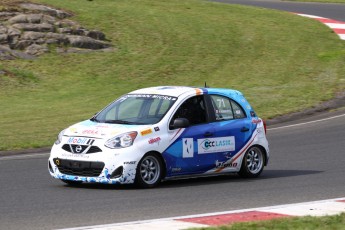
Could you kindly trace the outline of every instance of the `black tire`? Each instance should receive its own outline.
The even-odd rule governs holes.
[[[81,182],[83,181],[77,181],[67,180],[61,179],[61,181],[71,186],[77,186],[83,183]]]
[[[264,169],[265,161],[265,155],[263,151],[260,147],[256,146],[253,146],[248,149],[243,158],[241,168],[239,172],[238,173],[241,177],[248,178],[254,178],[259,176],[263,170]]]
[[[156,186],[160,183],[162,176],[162,169],[163,171],[162,163],[159,157],[152,153],[148,153],[139,161],[136,172],[136,177],[135,182],[137,186],[144,188],[152,188]]]

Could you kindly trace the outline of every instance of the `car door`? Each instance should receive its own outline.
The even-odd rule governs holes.
[[[215,151],[215,160],[214,167],[220,169],[229,168],[227,169],[235,168],[239,165],[231,163],[231,159],[245,146],[251,137],[252,133],[252,126],[250,118],[247,118],[245,111],[238,102],[226,96],[214,94],[215,95],[209,95],[211,103],[213,108],[211,113],[213,112],[214,117],[215,121],[212,123],[215,131],[213,135],[214,139],[211,139],[213,147],[212,151]],[[223,170],[221,170],[215,170],[219,172]],[[206,145],[210,147],[210,144]],[[204,146],[200,146],[201,149]]]
[[[176,132],[182,131],[176,139],[164,152],[163,154],[167,164],[167,176],[172,176],[194,174],[204,173],[213,167],[215,160],[215,155],[206,153],[199,154],[199,150],[198,145],[199,141],[213,135],[215,132],[213,125],[209,123],[208,111],[204,97],[204,95],[198,95],[200,96],[195,96],[188,99],[178,108],[171,120],[172,123],[177,118],[186,118],[191,125]]]

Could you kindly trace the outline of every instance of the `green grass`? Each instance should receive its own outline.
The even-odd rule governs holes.
[[[202,228],[194,228],[200,230],[260,230],[272,230],[270,229],[279,230],[336,230],[340,230],[345,229],[345,213],[339,215],[319,217],[309,217],[311,216],[306,217],[286,218],[276,219],[268,221],[249,222],[243,223],[236,223],[232,225],[216,227]]]
[[[90,1],[82,0],[34,0],[69,10],[75,13],[73,19],[90,29],[98,29],[104,32],[115,48],[115,52],[60,55],[53,53],[42,56],[36,60],[1,61],[0,66],[7,74],[0,75],[0,150],[29,148],[51,145],[59,131],[69,125],[89,117],[120,95],[137,88],[160,85],[181,85],[202,86],[204,82],[213,87],[235,88],[243,92],[261,117],[268,118],[313,106],[318,103],[332,98],[336,92],[343,91],[345,87],[345,42],[340,40],[332,31],[317,21],[288,13],[271,10],[193,0],[133,0],[129,1],[115,0]]]

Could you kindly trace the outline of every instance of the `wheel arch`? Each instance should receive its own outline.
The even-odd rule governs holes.
[[[145,156],[149,154],[153,154],[161,161],[162,165],[162,179],[164,179],[166,177],[167,171],[166,163],[164,158],[160,152],[156,151],[148,151],[148,152],[144,154],[140,160],[144,158]],[[139,167],[138,165],[137,167]]]
[[[265,148],[266,147],[264,147],[261,145],[256,144],[251,147],[256,147],[260,148],[261,152],[262,150],[264,154],[264,166],[267,166],[268,162],[268,154]]]

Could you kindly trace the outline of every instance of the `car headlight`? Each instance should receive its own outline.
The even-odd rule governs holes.
[[[114,137],[105,142],[105,146],[112,149],[119,148],[124,148],[128,147],[132,145],[137,135],[137,132],[128,132]]]
[[[56,141],[55,142],[56,145],[60,144],[62,140],[62,136],[64,135],[66,129],[64,130],[63,130],[59,133]]]

